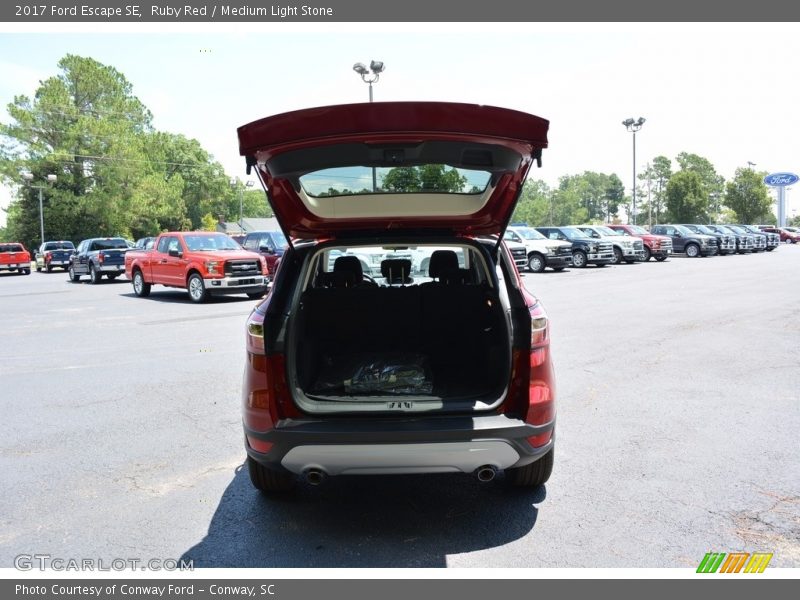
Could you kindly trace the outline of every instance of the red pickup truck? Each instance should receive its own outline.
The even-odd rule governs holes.
[[[160,234],[151,250],[129,250],[125,256],[125,274],[132,282],[135,295],[142,297],[148,296],[152,285],[156,284],[188,290],[191,300],[197,303],[204,302],[210,295],[245,294],[250,298],[260,298],[267,292],[268,281],[266,261],[258,254],[244,250],[234,241],[223,233],[201,232],[171,232]]]
[[[31,258],[30,254],[21,243],[11,242],[13,243],[0,243],[0,270],[15,271],[25,275],[31,274]]]

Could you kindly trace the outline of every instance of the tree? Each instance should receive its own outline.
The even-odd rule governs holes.
[[[417,167],[398,167],[390,169],[383,177],[381,183],[381,189],[388,192],[451,192],[456,193],[468,191],[464,189],[467,182],[467,177],[460,174],[456,168],[448,168],[444,165],[438,164],[427,164]]]
[[[708,221],[708,195],[703,181],[700,175],[692,170],[683,170],[673,174],[666,187],[666,205],[670,220],[677,223],[693,223],[698,222],[702,223]]]
[[[733,181],[727,183],[724,199],[724,204],[735,213],[736,221],[740,223],[753,223],[768,222],[770,217],[774,218],[772,211],[772,200],[763,179],[766,173],[759,173],[749,168],[737,168]]]
[[[700,176],[706,195],[710,198],[720,198],[724,190],[724,185],[725,181],[723,177],[717,174],[715,169],[711,162],[705,158],[691,153],[681,152],[676,158],[681,170],[695,172]]]
[[[667,157],[661,156],[656,156],[645,171],[639,175],[639,179],[648,184],[648,188],[647,193],[648,201],[644,203],[642,213],[647,212],[649,218],[652,212],[652,218],[654,223],[661,223],[661,217],[665,210],[665,196],[667,183],[672,175],[671,162]]]
[[[0,175],[5,183],[18,184],[20,172],[29,171],[37,183],[45,181],[47,174],[57,174],[57,183],[43,189],[45,237],[77,240],[100,235],[145,236],[169,229],[182,229],[201,226],[203,214],[215,214],[235,203],[238,216],[238,201],[221,166],[195,140],[154,130],[150,111],[133,95],[133,87],[120,72],[91,58],[68,55],[58,62],[59,74],[42,81],[33,98],[18,95],[7,108],[12,122],[0,125],[0,133],[9,141],[0,146]],[[22,187],[8,211],[8,230],[15,238],[35,247],[39,241],[38,189]]]
[[[527,180],[524,185],[521,195],[511,219],[512,222],[525,222],[532,226],[542,226],[551,224],[551,220],[550,216],[552,192],[549,187],[544,181],[538,180]]]

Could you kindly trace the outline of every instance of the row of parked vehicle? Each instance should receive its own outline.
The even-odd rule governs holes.
[[[147,296],[153,284],[186,289],[194,302],[202,302],[212,295],[243,293],[252,298],[262,297],[266,292],[286,243],[283,233],[277,231],[251,232],[242,238],[243,246],[226,234],[211,232],[173,232],[154,237],[141,238],[134,243],[121,237],[92,238],[81,241],[76,248],[70,240],[46,241],[31,255],[21,243],[0,243],[0,269],[30,275],[32,261],[38,273],[44,271],[49,273],[56,269],[67,271],[70,281],[77,282],[87,276],[91,284],[98,284],[103,278],[113,280],[125,274],[132,282],[136,296]]]
[[[537,273],[549,267],[558,272],[570,266],[580,268],[590,265],[602,266],[621,263],[646,262],[652,258],[659,262],[666,260],[672,253],[682,253],[690,257],[697,257],[766,251],[772,251],[782,243],[797,243],[800,239],[800,229],[792,227],[782,228],[739,224],[735,225],[669,224],[653,226],[649,231],[641,226],[620,224],[604,225],[583,225],[552,227],[531,227],[526,224],[515,224],[507,228],[504,238],[518,268]]]

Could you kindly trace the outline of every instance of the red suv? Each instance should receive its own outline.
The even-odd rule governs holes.
[[[467,472],[486,482],[505,469],[507,481],[524,486],[542,485],[553,471],[555,394],[547,315],[538,301],[525,288],[502,239],[529,169],[547,145],[548,121],[532,115],[494,107],[452,103],[392,102],[321,107],[268,117],[238,128],[240,151],[261,179],[277,220],[290,238],[270,294],[253,310],[247,322],[243,406],[243,422],[250,477],[255,487],[266,492],[288,490],[299,475],[312,485],[334,475]]]

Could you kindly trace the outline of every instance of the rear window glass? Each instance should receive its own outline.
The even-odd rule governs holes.
[[[71,250],[75,248],[72,242],[64,241],[66,242],[49,242],[44,245],[44,250],[60,250],[62,249],[67,250]]]
[[[19,244],[0,244],[0,252],[24,252],[23,247]]]
[[[318,255],[316,266],[317,275],[310,283],[310,287],[337,287],[368,286],[389,287],[417,285],[435,281],[445,281],[462,285],[481,285],[489,281],[484,260],[476,249],[460,245],[418,245],[414,246],[361,246],[329,248]]]
[[[460,194],[482,194],[491,180],[491,173],[484,171],[450,167],[442,164],[427,164],[421,166],[392,168],[359,166],[331,168],[308,173],[300,177],[300,182],[306,194],[315,197],[332,197],[358,194],[391,193],[437,193]]]
[[[104,239],[102,240],[94,240],[92,244],[92,250],[128,249],[128,243],[123,239]]]

